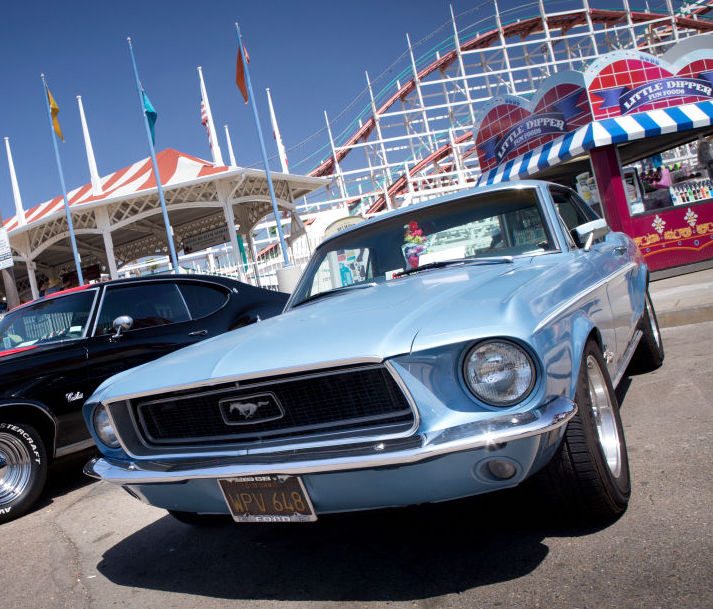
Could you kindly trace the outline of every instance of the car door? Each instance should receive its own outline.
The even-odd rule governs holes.
[[[188,309],[184,298],[174,280],[158,280],[154,282],[139,281],[106,286],[101,301],[91,337],[88,341],[89,373],[90,383],[94,389],[105,379],[119,372],[155,359],[175,350],[201,340],[209,335],[204,319],[193,319]],[[117,336],[112,322],[121,315],[127,315],[133,319],[133,326]]]
[[[39,402],[51,410],[57,421],[57,448],[85,441],[89,436],[81,414],[81,406],[92,391],[87,376],[87,336],[93,309],[98,300],[99,288],[79,291],[47,299],[43,299],[10,313],[0,327],[0,340],[4,349],[11,349],[22,354],[5,362],[0,373],[0,390],[5,399],[24,399]]]
[[[593,281],[605,294],[609,309],[601,318],[605,322],[600,326],[609,373],[614,379],[630,337],[630,315],[626,315],[631,308],[628,286],[630,275],[634,268],[618,234],[610,233],[603,239],[595,241],[586,255],[590,265]],[[550,187],[555,205],[563,222],[570,233],[575,227],[593,220],[597,218],[596,214],[570,189],[559,187]]]

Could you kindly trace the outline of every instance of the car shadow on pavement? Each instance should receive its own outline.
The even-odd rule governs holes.
[[[209,527],[192,527],[165,516],[107,550],[97,568],[102,575],[118,585],[229,599],[308,601],[339,601],[414,600],[455,593],[485,585],[515,579],[532,572],[545,558],[549,550],[543,539],[552,536],[577,536],[591,533],[595,529],[569,528],[560,515],[532,509],[539,504],[536,490],[519,489],[438,505],[324,516],[315,523],[287,525],[228,524]]]
[[[41,510],[52,504],[55,499],[95,482],[95,481],[83,473],[83,466],[92,456],[96,455],[96,451],[92,449],[66,458],[50,466],[46,484],[39,499],[30,509],[30,513]]]

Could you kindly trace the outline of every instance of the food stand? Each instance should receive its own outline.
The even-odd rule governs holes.
[[[597,209],[598,203],[610,226],[633,237],[651,270],[677,269],[686,273],[686,266],[713,260],[713,183],[705,167],[659,163],[664,177],[651,190],[642,178],[645,160],[713,133],[713,35],[700,35],[679,42],[660,57],[625,49],[602,55],[582,72],[572,71],[559,72],[543,80],[538,91],[529,99],[511,96],[492,99],[476,116],[474,138],[482,172],[479,185],[530,177],[549,179],[575,187]]]

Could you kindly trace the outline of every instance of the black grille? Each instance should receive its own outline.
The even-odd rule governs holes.
[[[371,433],[396,433],[410,430],[414,422],[414,415],[403,393],[387,370],[379,365],[296,377],[281,377],[246,386],[224,385],[206,391],[140,399],[133,404],[145,441],[150,444],[207,443],[252,443],[327,434],[352,434],[357,431]]]

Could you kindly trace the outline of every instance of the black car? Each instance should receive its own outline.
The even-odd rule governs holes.
[[[209,337],[279,314],[287,301],[287,294],[259,288],[224,277],[181,275],[161,275],[121,280],[79,287],[54,294],[13,309],[0,322],[0,523],[21,516],[37,500],[45,483],[48,465],[57,459],[91,448],[93,444],[82,418],[82,405],[103,380],[117,373]]]

